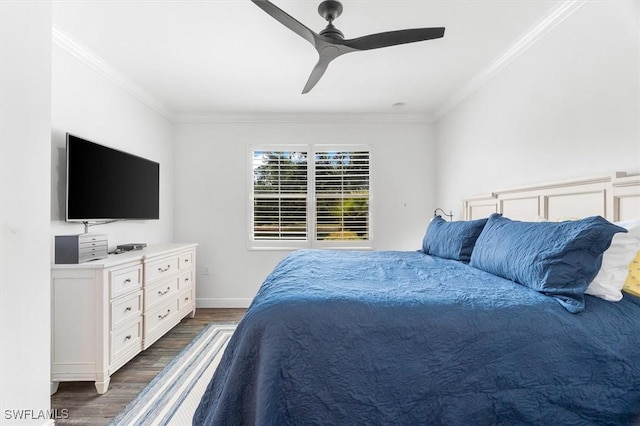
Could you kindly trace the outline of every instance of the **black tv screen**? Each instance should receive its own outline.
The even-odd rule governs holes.
[[[66,221],[101,221],[125,219],[134,220],[159,219],[159,164],[150,160],[92,142],[67,133],[66,141],[67,167]]]

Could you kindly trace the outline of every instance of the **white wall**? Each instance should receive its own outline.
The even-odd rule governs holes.
[[[638,23],[639,2],[627,1],[605,2],[588,2],[525,52],[484,86],[436,123],[438,181],[437,190],[439,204],[455,210],[459,218],[462,198],[518,185],[610,173],[614,171],[640,172],[640,92],[639,79],[640,49]]]
[[[0,248],[0,425],[47,424],[50,405],[49,392],[50,368],[50,255],[49,251],[50,233],[50,108],[51,72],[51,1],[11,2],[1,1],[0,6],[0,61],[2,68],[0,75],[0,142],[0,221],[2,237]]]
[[[175,231],[177,240],[198,242],[197,299],[200,307],[241,307],[247,305],[266,276],[287,253],[283,251],[252,251],[247,249],[248,223],[247,209],[249,169],[248,160],[250,144],[341,143],[364,143],[372,145],[373,153],[372,183],[374,220],[372,224],[376,249],[414,250],[419,248],[429,219],[435,207],[432,126],[424,123],[356,122],[327,123],[319,122],[178,124],[176,130],[176,220]],[[204,265],[211,266],[211,275],[203,275]]]
[[[107,233],[111,250],[118,244],[143,242],[148,243],[173,241],[173,196],[174,186],[173,147],[173,124],[115,84],[111,80],[70,53],[66,48],[54,43],[52,54],[52,138],[51,192],[52,248],[54,235],[78,234],[84,232],[83,224],[65,223],[65,190],[66,179],[65,134],[69,132],[83,138],[153,160],[160,163],[160,220],[136,221],[126,221],[91,227],[90,232]]]

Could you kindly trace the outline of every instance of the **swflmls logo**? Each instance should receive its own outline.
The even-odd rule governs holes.
[[[69,419],[69,409],[50,409],[44,410],[22,409],[8,409],[4,411],[4,416],[5,420],[35,420],[58,419]]]

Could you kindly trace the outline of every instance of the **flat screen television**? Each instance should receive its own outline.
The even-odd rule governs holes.
[[[70,222],[94,222],[118,220],[138,220],[159,219],[159,163],[128,153],[98,144],[67,133],[66,142],[67,188],[66,195],[66,220]]]

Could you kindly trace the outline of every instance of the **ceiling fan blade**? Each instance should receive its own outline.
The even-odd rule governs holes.
[[[291,16],[268,0],[251,0],[254,3],[282,24],[315,46],[317,34]]]
[[[403,44],[440,38],[444,37],[445,27],[409,29],[374,34],[348,40],[344,40],[344,45],[359,50],[367,50],[386,47]]]
[[[310,76],[301,94],[307,94],[317,83],[324,74],[329,64],[334,58],[326,56],[321,55],[318,62],[312,71]]]

